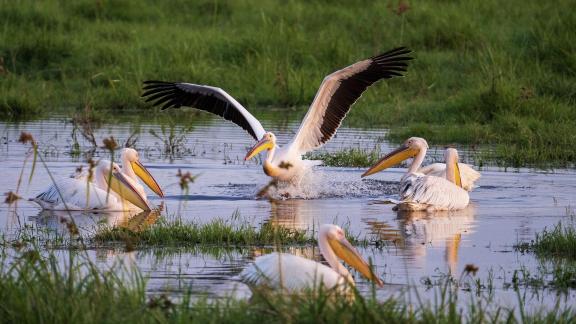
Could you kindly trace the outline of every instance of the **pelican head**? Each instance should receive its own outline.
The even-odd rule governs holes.
[[[334,256],[336,256],[355,269],[368,279],[373,281],[380,286],[383,286],[383,282],[373,272],[369,265],[358,252],[350,243],[346,238],[344,232],[339,226],[331,224],[322,224],[319,230],[319,241],[320,249],[324,257],[335,271],[342,267],[338,262]],[[348,272],[344,269],[345,273],[340,272],[341,275],[347,276]]]
[[[458,187],[462,187],[462,182],[459,168],[458,164],[459,158],[457,150],[454,148],[447,148],[444,153],[444,156],[447,169],[446,174],[446,178],[450,181],[457,185]]]
[[[250,150],[245,157],[245,160],[248,160],[252,158],[262,151],[264,150],[268,150],[268,151],[272,149],[276,146],[276,136],[271,132],[266,132],[263,136],[260,141],[255,144]]]
[[[106,185],[105,187],[108,188],[122,198],[130,202],[143,210],[152,210],[148,203],[146,197],[141,194],[134,186],[134,180],[133,180],[122,172],[118,164],[105,160],[100,160],[96,169],[96,177],[102,179]]]
[[[365,172],[362,176],[363,177],[374,174],[388,168],[398,164],[407,159],[415,156],[422,150],[428,150],[428,145],[425,139],[418,137],[411,137],[404,142],[401,146],[383,157],[375,164]]]
[[[164,197],[164,194],[161,188],[155,179],[139,160],[139,156],[138,152],[134,149],[130,148],[124,148],[122,151],[122,161],[129,163],[133,170],[136,175],[155,193],[160,197]]]

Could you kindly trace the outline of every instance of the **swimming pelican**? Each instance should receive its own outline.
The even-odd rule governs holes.
[[[368,87],[380,80],[403,75],[407,67],[407,61],[413,59],[406,55],[412,52],[403,46],[359,62],[328,75],[323,81],[295,136],[287,146],[281,148],[276,145],[276,138],[274,134],[265,130],[259,121],[231,96],[223,90],[216,87],[179,82],[145,81],[143,97],[147,97],[146,102],[155,101],[153,104],[164,109],[172,107],[177,108],[187,106],[213,113],[233,122],[248,132],[257,142],[245,156],[245,160],[250,159],[266,149],[267,157],[263,164],[264,173],[276,180],[289,181],[299,178],[307,168],[319,164],[318,161],[302,161],[302,155],[318,148],[331,139],[351,107]]]
[[[458,167],[460,172],[461,178],[462,188],[468,191],[472,191],[475,187],[475,183],[481,176],[481,174],[469,165],[464,163],[458,163]],[[446,163],[434,163],[420,168],[417,172],[427,175],[435,176],[439,177],[446,178]]]
[[[93,182],[86,176],[78,178],[63,178],[56,181],[45,190],[31,200],[39,204],[43,209],[52,210],[94,210],[121,211],[130,209],[132,207],[126,201],[143,210],[152,210],[144,194],[135,189],[135,181],[122,172],[118,164],[105,160],[100,160],[96,167]]]
[[[319,228],[318,242],[321,253],[330,266],[301,257],[284,253],[273,253],[262,256],[256,258],[254,263],[246,267],[239,276],[242,281],[252,287],[264,286],[273,289],[284,289],[289,292],[296,292],[308,288],[334,288],[341,292],[346,293],[350,287],[355,284],[351,274],[337,259],[340,258],[367,278],[383,287],[383,282],[374,274],[368,264],[345,237],[344,232],[338,225],[324,224]]]
[[[154,178],[139,160],[139,156],[138,152],[134,149],[130,148],[124,148],[121,153],[122,167],[122,172],[124,173],[134,180],[134,188],[144,196],[146,196],[143,186],[139,182],[138,178],[142,179],[149,187],[156,194],[161,197],[164,197],[164,194],[161,188]]]
[[[361,176],[364,177],[378,172],[395,165],[409,158],[414,158],[407,172],[402,178],[400,184],[401,189],[400,192],[401,203],[397,205],[397,210],[425,210],[429,211],[438,210],[457,210],[465,208],[469,202],[469,196],[467,191],[462,188],[461,177],[458,164],[458,154],[456,150],[452,148],[447,148],[444,154],[446,165],[446,178],[423,174],[418,171],[425,156],[428,146],[427,142],[423,138],[413,137],[405,141],[403,145],[399,148],[386,155]]]

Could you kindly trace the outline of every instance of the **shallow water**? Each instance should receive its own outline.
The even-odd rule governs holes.
[[[431,297],[434,292],[427,289],[427,277],[433,282],[449,272],[459,279],[467,263],[479,266],[478,278],[485,282],[492,278],[496,297],[503,304],[513,306],[517,301],[516,293],[503,287],[511,281],[514,271],[524,268],[535,274],[541,262],[532,255],[515,252],[512,245],[533,239],[535,233],[573,217],[576,200],[576,174],[572,169],[549,172],[526,170],[507,172],[497,169],[483,170],[478,186],[471,194],[471,206],[463,211],[430,215],[398,215],[384,199],[394,197],[395,182],[401,177],[403,169],[391,169],[364,180],[360,180],[361,168],[317,167],[308,179],[299,195],[310,199],[265,200],[255,198],[256,192],[269,182],[256,161],[244,162],[243,157],[252,142],[251,138],[239,128],[217,119],[205,119],[190,130],[179,126],[174,127],[174,150],[168,150],[163,140],[169,138],[167,129],[159,139],[150,133],[162,134],[161,125],[143,124],[136,127],[128,124],[104,125],[94,133],[98,142],[112,134],[121,144],[138,130],[135,148],[140,151],[142,161],[153,174],[165,191],[167,197],[163,201],[149,193],[153,204],[164,204],[162,217],[178,217],[199,222],[207,222],[215,218],[239,217],[257,226],[266,223],[306,230],[328,222],[346,226],[358,236],[375,235],[388,243],[384,246],[363,248],[360,253],[371,258],[387,285],[377,293],[383,298],[398,293],[408,286],[416,287],[421,296]],[[249,296],[248,288],[232,279],[256,255],[266,252],[261,249],[229,250],[223,254],[179,250],[149,249],[129,252],[118,250],[89,250],[88,255],[104,268],[120,261],[139,268],[150,277],[148,291],[177,294],[190,288],[196,293],[217,297],[228,295]],[[36,168],[32,181],[28,182],[30,163],[26,166],[19,194],[30,198],[50,183],[46,166],[54,178],[71,175],[83,160],[83,152],[88,151],[89,144],[76,130],[76,136],[81,153],[74,146],[73,124],[61,118],[17,124],[0,124],[0,161],[2,165],[1,192],[15,191],[28,148],[17,141],[21,131],[31,132],[38,141],[46,167],[40,163]],[[13,234],[25,224],[66,232],[60,214],[41,212],[36,205],[20,200],[15,206],[0,205],[0,228],[4,233]],[[322,149],[330,151],[354,147],[370,149],[380,146],[384,153],[394,147],[382,140],[383,131],[342,128],[335,139]],[[83,232],[90,233],[98,223],[132,222],[136,224],[155,220],[137,219],[127,220],[125,214],[75,214],[75,221]],[[527,306],[535,309],[542,303],[553,307],[557,292],[545,290],[535,294],[527,289]],[[286,143],[298,127],[294,122],[274,123],[279,143]],[[179,169],[199,176],[186,193],[180,189],[176,174]],[[319,258],[318,248],[293,249],[289,252]],[[371,285],[357,276],[359,290],[368,293]],[[443,148],[432,146],[430,160],[437,160]],[[563,297],[569,303],[573,302],[576,292],[570,291]],[[97,149],[94,155],[109,158],[103,149]]]

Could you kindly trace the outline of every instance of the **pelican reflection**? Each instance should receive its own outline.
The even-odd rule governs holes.
[[[124,227],[134,231],[139,231],[155,223],[161,213],[163,205],[160,208],[141,212],[131,211],[101,211],[97,212],[73,211],[41,210],[37,216],[30,217],[30,220],[35,222],[38,226],[52,230],[55,233],[61,235],[76,234],[83,235],[95,233],[100,226],[115,227]],[[78,233],[71,233],[71,228],[70,224],[73,224]]]
[[[423,211],[399,211],[397,214],[397,227],[384,221],[372,220],[365,222],[370,226],[372,233],[376,235],[381,239],[389,242],[393,242],[395,246],[412,258],[417,265],[424,266],[426,262],[427,249],[431,247],[435,248],[444,247],[445,251],[445,261],[451,273],[457,273],[458,265],[458,254],[463,235],[468,235],[473,232],[474,228],[475,208],[471,205],[464,209],[456,211],[437,211],[432,213]]]
[[[275,226],[278,226],[289,229],[305,231],[311,231],[319,225],[317,223],[315,227],[315,216],[312,210],[306,209],[306,204],[308,201],[300,199],[291,199],[287,200],[270,200],[270,217],[265,223]]]

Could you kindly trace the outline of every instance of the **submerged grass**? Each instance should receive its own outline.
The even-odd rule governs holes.
[[[71,253],[69,259],[63,262],[53,253],[44,254],[33,248],[17,251],[2,249],[0,269],[0,297],[3,301],[0,311],[0,323],[68,322],[73,323],[184,323],[287,323],[349,322],[366,323],[401,323],[520,322],[549,322],[566,323],[576,320],[576,312],[568,307],[553,307],[548,310],[540,310],[531,314],[519,313],[489,301],[471,299],[464,310],[458,299],[458,289],[453,289],[449,281],[439,289],[435,303],[421,302],[411,305],[401,298],[390,297],[381,301],[371,295],[366,297],[359,294],[351,301],[328,291],[288,296],[258,290],[250,301],[229,297],[211,300],[205,298],[193,299],[190,293],[186,293],[177,300],[164,294],[151,294],[146,291],[146,280],[137,270],[131,271],[118,267],[102,271],[78,255]]]
[[[571,289],[576,289],[576,263],[574,260],[556,259],[541,259],[537,271],[531,271],[527,268],[523,267],[514,271],[510,282],[505,283],[503,288],[507,289],[511,287],[515,289],[522,287],[531,289],[539,292],[542,288],[547,289],[553,289],[559,292],[567,292]]]
[[[529,243],[522,243],[517,245],[516,249],[523,251],[532,251],[542,256],[551,257],[565,257],[573,259],[576,259],[576,229],[573,223],[568,224],[560,222],[551,230],[545,229],[540,233],[538,233],[533,241]]]
[[[377,1],[363,2],[289,1],[280,6],[274,1],[168,1],[66,1],[0,0],[0,119],[19,119],[44,116],[57,112],[71,113],[90,105],[97,114],[105,115],[152,108],[140,99],[141,80],[150,79],[182,80],[222,87],[248,107],[301,107],[310,103],[323,77],[337,68],[398,45],[406,45],[415,50],[416,60],[411,64],[408,77],[384,82],[367,91],[347,118],[347,125],[366,127],[387,127],[392,130],[385,136],[394,141],[401,141],[410,136],[422,136],[434,144],[486,144],[494,146],[490,160],[513,166],[536,165],[571,166],[576,159],[575,151],[570,149],[576,138],[575,84],[576,80],[575,35],[576,13],[570,0],[547,2],[513,0],[409,2]],[[256,109],[256,116],[268,111]]]
[[[72,258],[71,267],[60,267],[53,255],[45,259],[38,255],[22,257],[7,271],[2,271],[0,283],[1,287],[0,294],[5,302],[0,310],[2,322],[35,322],[40,319],[50,322],[102,322],[191,322],[195,323],[218,322],[250,323],[261,322],[300,322],[304,323],[331,322],[367,322],[452,323],[467,321],[481,322],[528,321],[532,322],[549,321],[571,322],[576,317],[572,309],[554,309],[547,311],[540,311],[532,315],[517,315],[513,310],[472,301],[465,314],[459,305],[457,293],[449,288],[449,284],[439,291],[438,301],[432,305],[427,303],[412,307],[400,299],[390,298],[380,302],[373,297],[358,296],[351,302],[343,298],[335,298],[329,291],[314,295],[282,296],[258,291],[250,302],[228,298],[212,301],[201,298],[194,301],[187,294],[178,302],[165,295],[147,295],[145,291],[145,281],[137,271],[125,278],[121,278],[117,269],[106,271],[98,271],[88,263],[78,264]]]

